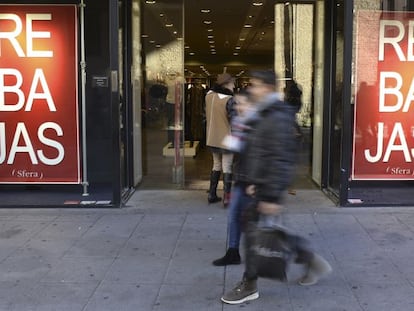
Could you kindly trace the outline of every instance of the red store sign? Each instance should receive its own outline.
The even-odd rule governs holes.
[[[352,180],[410,180],[414,179],[414,62],[414,13],[404,12],[388,12],[358,11],[357,23],[356,82],[354,140]]]
[[[81,178],[80,169],[78,108],[77,7],[72,5],[0,5],[0,183],[34,183],[73,184],[80,183]]]

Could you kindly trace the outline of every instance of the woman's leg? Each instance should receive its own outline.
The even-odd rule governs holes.
[[[209,203],[213,203],[220,202],[221,198],[217,196],[217,186],[220,178],[222,163],[221,154],[219,153],[214,152],[212,153],[213,159],[213,168],[211,172],[210,181],[210,183],[208,195],[208,201]]]
[[[224,188],[224,192],[223,203],[224,207],[227,207],[230,202],[231,195],[232,177],[232,171],[233,159],[234,155],[231,153],[224,153],[222,156],[223,179]]]

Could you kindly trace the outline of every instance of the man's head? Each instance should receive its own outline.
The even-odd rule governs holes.
[[[278,84],[276,75],[274,71],[268,70],[260,70],[256,71],[252,71],[250,74],[250,81],[249,92],[253,101],[259,101],[269,94],[273,92],[277,89]]]

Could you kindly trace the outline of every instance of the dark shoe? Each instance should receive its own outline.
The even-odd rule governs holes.
[[[332,268],[330,264],[322,257],[316,254],[315,253],[312,259],[304,276],[299,280],[299,284],[304,286],[308,286],[316,284],[319,280],[321,278],[325,276],[331,272]]]
[[[231,304],[241,304],[241,303],[259,298],[259,294],[257,288],[257,280],[248,280],[244,279],[236,285],[236,287],[229,291],[224,294],[221,299],[224,303]]]
[[[239,250],[236,248],[229,248],[226,253],[222,258],[217,259],[213,261],[213,265],[218,266],[234,265],[239,264],[241,263],[241,259],[240,257]]]
[[[216,203],[221,201],[222,199],[221,197],[215,196],[211,197],[209,194],[208,199],[208,203]]]

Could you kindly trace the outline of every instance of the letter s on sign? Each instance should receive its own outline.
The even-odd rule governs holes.
[[[63,136],[63,131],[61,127],[57,124],[53,122],[46,122],[41,125],[38,130],[38,137],[41,142],[46,145],[54,148],[58,151],[58,155],[56,158],[52,159],[47,158],[42,150],[37,150],[38,157],[40,161],[47,165],[56,165],[60,163],[64,158],[65,153],[64,148],[60,143],[54,140],[45,137],[44,133],[46,129],[54,129],[58,136]]]

